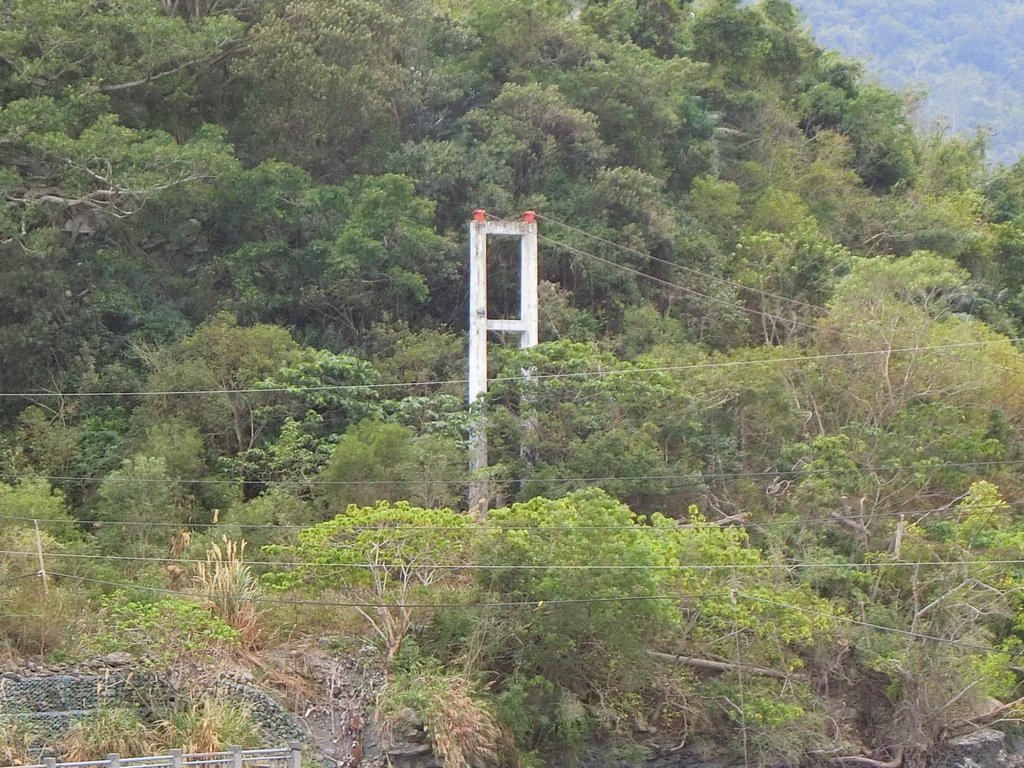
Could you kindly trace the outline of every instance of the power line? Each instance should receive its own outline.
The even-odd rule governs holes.
[[[517,482],[536,485],[549,485],[563,483],[595,483],[633,481],[668,481],[685,480],[690,482],[678,487],[703,485],[713,481],[748,478],[771,478],[788,479],[805,477],[898,472],[915,468],[913,464],[896,464],[853,468],[826,468],[708,473],[700,472],[641,475],[597,476],[573,476],[501,479],[491,478],[495,482]],[[116,482],[131,484],[147,484],[174,483],[182,485],[263,485],[273,487],[353,487],[383,485],[409,486],[442,484],[463,485],[478,481],[479,477],[460,476],[448,478],[390,479],[382,478],[351,480],[277,480],[206,478],[155,478],[117,477]],[[1024,459],[999,459],[971,462],[950,462],[926,465],[918,468],[933,471],[953,469],[976,469],[986,467],[1016,466],[1024,463]],[[18,482],[28,479],[42,479],[52,483],[73,482],[102,482],[111,476],[78,476],[25,474],[0,474],[0,480]]]
[[[9,584],[26,579],[41,576],[40,572],[38,570],[18,575],[11,575],[0,578],[0,583]],[[34,556],[38,554],[34,552],[25,553]],[[13,553],[17,555],[21,553]]]
[[[128,527],[190,529],[229,527],[245,530],[303,530],[315,525],[281,524],[256,524],[236,523],[231,521],[211,523],[122,520],[74,520],[44,519],[0,514],[0,520],[29,523],[37,522],[41,525],[89,524],[102,527]],[[506,526],[486,525],[467,526],[435,525],[411,525],[401,527],[404,531],[446,530],[457,530],[486,533],[510,530],[545,532],[613,531],[622,530],[656,531],[665,530],[684,530],[696,528],[696,524],[677,522],[676,526],[669,528],[658,528],[641,524],[619,525],[559,525],[537,526],[510,525]],[[921,517],[936,513],[956,510],[952,502],[941,506],[921,509],[906,509],[857,514],[845,514],[840,518],[835,516],[811,517],[786,517],[770,520],[737,520],[738,525],[748,525],[759,528],[767,528],[820,523],[835,523],[844,521],[885,519],[897,517]],[[1000,502],[995,504],[972,505],[971,510],[982,510],[1015,509],[1024,507],[1024,502]],[[346,531],[384,530],[380,525],[347,526]],[[718,521],[709,521],[705,525],[716,526]]]
[[[424,570],[459,571],[612,571],[675,572],[696,571],[707,572],[762,571],[785,571],[843,569],[919,568],[930,567],[1024,565],[1024,559],[973,559],[956,561],[898,561],[854,562],[792,562],[651,564],[536,563],[516,564],[470,563],[439,563],[420,566]],[[45,553],[47,559],[55,557],[73,560],[197,565],[209,563],[207,559],[93,554],[49,551]],[[367,562],[363,563],[258,560],[244,559],[243,564],[253,566],[272,566],[282,568],[297,568],[306,567],[317,570],[386,570],[399,566]],[[0,556],[36,556],[36,551],[0,550]],[[39,575],[35,572],[17,578]]]
[[[455,603],[394,603],[352,600],[344,601],[329,601],[294,598],[282,599],[244,595],[224,595],[220,597],[261,604],[325,607],[377,608],[384,609],[435,609],[458,608],[463,609],[528,608],[537,609],[579,604],[620,603],[691,599],[702,599],[735,595],[747,599],[850,624],[920,640],[932,641],[986,653],[1006,653],[1011,656],[1019,657],[1024,655],[954,639],[863,622],[844,616],[806,608],[733,590],[687,593],[647,595],[624,595],[599,597]],[[182,593],[174,590],[54,572],[50,572],[51,576],[122,589],[181,597]]]
[[[799,299],[788,297],[765,290],[752,287],[725,277],[702,271],[687,265],[680,264],[655,256],[651,254],[591,233],[567,223],[537,213],[537,218],[551,223],[596,241],[613,247],[652,262],[659,263],[687,273],[724,283],[734,287],[764,296],[777,299],[813,310],[827,312],[825,308]]]
[[[467,379],[447,379],[410,382],[372,383],[362,384],[312,385],[288,387],[256,387],[180,390],[153,390],[94,392],[85,391],[71,392],[0,392],[0,397],[8,398],[48,397],[59,398],[132,397],[161,397],[240,394],[294,394],[304,392],[374,390],[393,388],[437,386],[449,384],[465,384]]]
[[[858,358],[867,356],[933,352],[947,350],[982,347],[998,344],[1023,342],[1023,338],[1002,338],[987,340],[865,350],[773,357],[757,359],[724,360],[665,366],[633,366],[628,368],[552,373],[532,373],[530,381],[588,378],[680,372],[698,370],[722,369],[790,363],[815,362],[834,359]],[[250,394],[265,393],[269,394],[336,391],[436,386],[451,384],[467,384],[468,378],[386,383],[339,385],[317,385],[275,388],[240,388],[181,390],[95,392],[80,391],[76,392],[0,392],[1,398],[85,398],[108,397],[157,397]],[[521,375],[488,378],[493,383],[524,381]]]
[[[750,307],[742,306],[647,273],[553,239],[543,235],[538,235],[539,238],[581,256],[591,258],[621,270],[685,292],[738,310],[755,314],[770,320],[779,319],[772,313]],[[1018,375],[1023,372],[988,360],[981,360],[984,365]],[[864,336],[837,329],[833,332],[846,337],[860,341],[874,342],[874,340]],[[786,322],[817,331],[817,326],[791,317]],[[917,351],[933,351],[936,355],[945,356],[938,346],[918,346]],[[1013,344],[1023,340],[1019,338],[994,340],[986,343],[990,344],[1008,342]],[[839,357],[858,354],[853,352],[832,353]]]
[[[741,592],[736,592],[737,595],[746,599],[813,615],[848,624],[885,632],[915,639],[931,641],[981,652],[1005,654],[1017,658],[1024,657],[1024,652],[1013,652],[940,636],[900,629],[858,620],[839,614],[833,614]]]
[[[781,300],[828,315],[828,311],[825,307],[749,286],[729,279],[660,258],[653,255],[587,232],[571,225],[537,214],[538,217],[599,242],[610,245],[625,252],[690,273],[709,279],[719,281],[752,293]],[[658,277],[553,239],[539,234],[541,238],[581,256],[592,258],[617,268],[651,280],[733,308],[756,314],[771,320],[777,319],[772,313],[738,305]],[[831,329],[835,333],[854,340],[874,342],[873,339],[841,329]],[[1017,374],[1021,372],[989,360],[983,360],[983,365]],[[777,318],[789,323],[817,330],[817,326],[792,318]],[[871,322],[871,318],[859,317],[863,322]],[[1021,341],[1014,338],[1011,342]]]
[[[539,239],[543,240],[577,255],[593,259],[623,271],[684,292],[697,297],[743,312],[754,314],[770,320],[779,320],[777,316],[765,311],[735,303],[653,275],[562,242],[544,235],[538,235]],[[787,322],[804,327],[817,330],[813,324],[793,318]]]
[[[282,599],[244,595],[219,595],[217,597],[264,604],[333,607],[415,609],[472,608],[541,607],[580,604],[589,604],[615,602],[639,602],[657,600],[673,600],[716,596],[713,592],[669,595],[622,595],[618,596],[531,600],[525,601],[504,601],[459,603],[455,602],[435,603],[394,603],[363,601],[329,601],[292,598]],[[181,592],[169,589],[48,571],[51,576],[64,578],[122,589],[180,596]]]

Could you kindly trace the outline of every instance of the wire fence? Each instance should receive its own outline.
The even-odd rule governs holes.
[[[101,760],[78,762],[59,762],[54,758],[44,758],[42,763],[17,768],[204,768],[221,765],[227,768],[301,768],[301,744],[292,741],[287,747],[246,750],[239,746],[230,746],[228,751],[184,754],[181,749],[173,749],[162,755],[135,757],[125,757],[112,753]]]

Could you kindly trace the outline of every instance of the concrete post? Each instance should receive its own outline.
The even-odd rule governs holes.
[[[468,395],[469,407],[474,410],[471,442],[470,471],[473,477],[469,491],[469,510],[480,516],[485,515],[489,494],[487,480],[481,477],[488,465],[486,422],[481,396],[487,392],[487,331],[513,332],[519,334],[521,348],[530,348],[539,343],[539,304],[538,295],[539,269],[536,215],[532,212],[525,213],[522,221],[489,220],[485,212],[479,209],[474,214],[470,227],[470,285],[469,308]],[[520,242],[520,317],[516,319],[492,319],[488,317],[487,296],[487,236],[518,238]],[[528,419],[527,430],[533,422]]]

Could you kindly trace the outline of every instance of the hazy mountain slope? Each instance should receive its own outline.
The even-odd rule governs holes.
[[[928,95],[919,110],[919,120],[927,127],[944,124],[961,133],[982,126],[991,129],[991,159],[1012,163],[1024,153],[1024,58],[1019,45],[1024,36],[1024,4],[1018,0],[907,0],[895,3],[888,0],[799,0],[798,4],[809,19],[819,42],[864,60],[888,85],[899,88],[925,88]]]

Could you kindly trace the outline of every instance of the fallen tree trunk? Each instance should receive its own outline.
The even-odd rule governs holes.
[[[903,756],[902,753],[891,761],[885,762],[868,757],[855,755],[847,756],[834,757],[830,759],[830,763],[837,765],[862,766],[865,768],[900,768],[903,762]]]
[[[671,654],[648,650],[646,654],[660,661],[688,666],[701,670],[720,672],[733,671],[748,672],[755,675],[780,679],[789,679],[789,675],[778,670],[749,665],[717,661]]]
[[[942,734],[943,741],[970,733],[984,727],[988,727],[997,722],[1008,720],[1019,721],[1019,717],[1007,717],[1024,708],[1024,697],[1021,697],[975,717],[961,719],[953,722]]]

